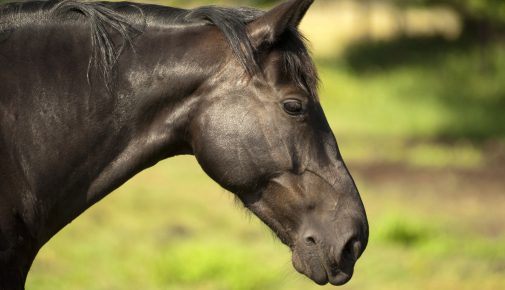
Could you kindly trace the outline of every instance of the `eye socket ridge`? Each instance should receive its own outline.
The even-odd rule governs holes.
[[[283,101],[283,103],[282,103],[284,111],[290,115],[296,116],[301,115],[304,113],[304,108],[303,104],[300,100],[292,98]]]

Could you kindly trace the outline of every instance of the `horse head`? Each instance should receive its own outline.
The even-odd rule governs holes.
[[[289,246],[292,251],[292,260],[294,268],[319,284],[341,285],[351,278],[355,262],[364,250],[368,239],[368,224],[364,208],[355,184],[343,161],[334,136],[326,119],[317,96],[317,77],[315,68],[299,33],[297,27],[312,1],[292,0],[281,4],[246,24],[248,39],[242,43],[242,49],[252,51],[254,63],[245,66],[230,53],[230,59],[213,80],[214,87],[207,87],[199,110],[193,119],[189,132],[194,153],[202,168],[223,187],[231,191],[256,215],[275,232],[282,242]]]

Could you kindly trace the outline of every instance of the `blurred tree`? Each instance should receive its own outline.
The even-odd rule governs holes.
[[[473,22],[484,22],[502,26],[505,25],[505,0],[392,0],[395,4],[404,6],[419,5],[439,5],[441,4],[449,6],[456,10],[465,20],[470,20]]]
[[[457,10],[464,16],[468,18],[474,18],[484,20],[486,19],[492,22],[505,23],[505,1],[501,0],[442,0],[449,4]],[[428,0],[435,3],[435,0]]]
[[[410,6],[420,6],[447,5],[456,11],[461,17],[463,24],[463,32],[466,39],[476,42],[479,46],[480,53],[481,67],[482,71],[493,71],[493,61],[489,59],[488,51],[491,43],[499,40],[505,38],[505,0],[388,0],[401,7]]]
[[[254,5],[257,6],[262,6],[271,5],[277,2],[280,2],[277,0],[250,0],[249,2]]]

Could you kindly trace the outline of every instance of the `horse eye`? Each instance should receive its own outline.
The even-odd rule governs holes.
[[[291,99],[289,100],[284,101],[283,106],[284,109],[288,114],[293,115],[299,115],[303,113],[303,108],[302,104],[299,100]]]

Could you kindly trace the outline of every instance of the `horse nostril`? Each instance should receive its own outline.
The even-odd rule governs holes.
[[[305,235],[304,237],[304,241],[309,245],[315,245],[316,243],[316,242],[315,238],[311,235]]]
[[[356,238],[351,238],[346,244],[344,247],[343,252],[343,256],[350,260],[356,261],[359,257],[361,253],[361,242]]]

